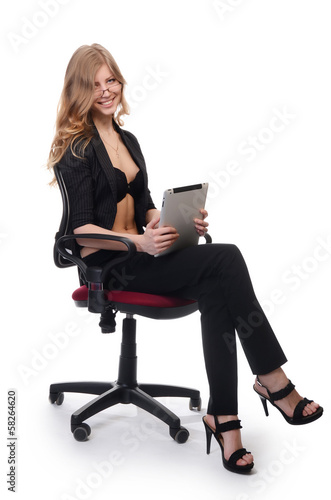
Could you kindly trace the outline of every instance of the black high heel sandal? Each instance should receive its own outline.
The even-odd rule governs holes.
[[[269,397],[268,398],[257,391],[254,384],[253,387],[254,391],[258,394],[261,400],[266,416],[269,416],[267,405],[267,401],[273,406],[278,409],[284,418],[289,424],[294,425],[301,425],[309,423],[314,421],[321,417],[323,413],[323,408],[319,407],[313,414],[305,416],[302,415],[302,411],[303,411],[306,405],[313,402],[313,400],[308,400],[307,398],[303,398],[297,405],[293,413],[293,417],[289,417],[283,410],[274,403],[279,400],[283,399],[289,395],[295,388],[294,384],[290,381],[286,387],[277,392],[273,393],[270,392],[267,387],[263,386],[257,377],[256,381],[259,386],[264,388],[267,392]]]
[[[228,470],[232,472],[243,474],[248,474],[252,469],[255,463],[248,464],[244,466],[240,466],[235,463],[240,459],[246,454],[250,453],[244,448],[239,449],[232,454],[228,460],[225,459],[224,454],[224,448],[220,434],[232,430],[241,429],[240,420],[235,420],[227,422],[220,424],[218,421],[216,416],[214,416],[215,424],[215,431],[206,423],[204,417],[202,420],[204,424],[206,432],[207,454],[211,453],[210,452],[211,438],[213,434],[221,449],[222,455],[223,466]]]

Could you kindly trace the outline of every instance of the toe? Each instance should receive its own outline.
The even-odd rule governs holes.
[[[309,405],[306,405],[303,411],[303,416],[308,416],[312,414],[313,413],[312,410]]]
[[[253,455],[251,454],[245,454],[242,458],[237,461],[236,464],[239,466],[245,466],[251,464],[253,461]]]
[[[306,405],[303,411],[303,416],[307,416],[311,415],[316,412],[316,411],[319,407],[319,405],[317,403],[313,402]]]
[[[242,458],[243,459],[239,459],[236,463],[236,465],[241,466],[246,466],[247,464],[246,460],[245,460]]]

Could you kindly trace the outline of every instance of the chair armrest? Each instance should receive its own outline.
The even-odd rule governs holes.
[[[70,235],[64,235],[57,240],[55,244],[54,251],[59,253],[63,257],[72,263],[78,266],[78,267],[83,274],[87,282],[94,283],[102,283],[106,275],[111,269],[113,267],[119,263],[129,260],[136,252],[136,246],[129,238],[110,235],[94,234],[74,234]],[[65,247],[65,243],[70,240],[76,240],[79,239],[83,239],[116,241],[124,244],[128,251],[121,257],[111,260],[109,263],[102,267],[91,267],[89,268],[81,258],[70,253]]]
[[[204,235],[205,241],[206,239],[206,244],[208,244],[212,243],[212,238],[209,233],[205,233]]]
[[[69,253],[65,246],[65,242],[69,240],[86,239],[99,239],[111,241],[116,241],[122,243],[127,247],[128,253],[123,257],[115,259],[111,261],[101,269],[95,273],[97,278],[103,278],[109,271],[113,267],[119,263],[129,260],[136,252],[136,248],[134,243],[129,238],[110,235],[92,234],[81,234],[77,235],[73,234],[71,235],[64,235],[57,240],[55,244],[54,251],[59,254],[70,262],[78,266],[87,281],[96,282],[102,282],[102,279],[92,280],[87,279],[88,267],[83,260],[79,257]],[[207,244],[212,243],[212,239],[209,233],[205,233],[204,236]]]

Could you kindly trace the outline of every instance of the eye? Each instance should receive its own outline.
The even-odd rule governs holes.
[[[106,82],[111,84],[115,82],[116,80],[114,78],[110,78],[107,80],[108,81]]]

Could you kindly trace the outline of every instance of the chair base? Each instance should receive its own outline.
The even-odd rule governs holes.
[[[85,420],[98,413],[117,404],[133,404],[145,410],[166,423],[169,427],[170,436],[178,442],[183,444],[188,439],[189,435],[188,431],[181,426],[180,418],[153,397],[185,397],[190,398],[189,406],[191,410],[201,411],[201,400],[199,391],[188,388],[174,386],[151,384],[138,384],[132,388],[116,382],[112,383],[102,382],[70,382],[68,383],[51,384],[49,398],[51,403],[62,404],[64,399],[63,392],[69,392],[95,394],[99,396],[82,407],[72,414],[71,419],[71,430],[76,440],[85,441],[90,433],[90,427],[83,423]]]
[[[198,390],[183,387],[153,384],[138,384],[136,379],[137,369],[136,344],[135,339],[136,331],[135,318],[128,316],[123,321],[123,332],[118,377],[117,382],[72,382],[51,384],[49,398],[51,403],[62,404],[64,399],[63,392],[94,394],[98,396],[71,415],[71,429],[77,441],[85,441],[92,430],[84,421],[94,415],[116,404],[133,404],[145,410],[169,425],[169,432],[172,438],[179,443],[185,443],[190,433],[185,428],[181,427],[180,418],[154,398],[159,397],[185,397],[190,398],[190,409],[199,411],[201,407],[201,398]]]

